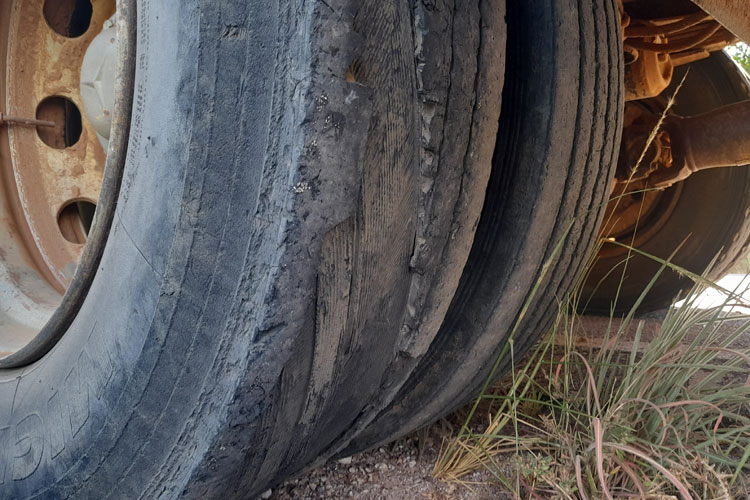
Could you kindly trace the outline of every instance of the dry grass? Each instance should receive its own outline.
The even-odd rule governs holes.
[[[579,352],[573,342],[581,334],[579,317],[573,312],[575,303],[563,304],[552,332],[521,366],[517,366],[497,390],[484,390],[460,431],[443,449],[433,471],[438,478],[457,481],[474,470],[485,469],[520,498],[611,498],[628,496],[638,498],[733,498],[733,492],[748,491],[741,472],[747,469],[750,456],[750,378],[750,350],[735,347],[736,341],[750,329],[750,318],[744,322],[719,307],[703,310],[692,308],[693,299],[707,286],[701,283],[692,291],[682,307],[670,309],[658,335],[645,349],[640,343],[641,322],[629,352],[621,350],[619,340],[633,316],[609,323],[603,350]],[[489,417],[483,432],[472,431],[471,419],[481,407]],[[732,306],[737,295],[732,292],[723,306]],[[724,327],[730,318],[736,327]],[[512,465],[510,474],[507,465],[509,458]]]

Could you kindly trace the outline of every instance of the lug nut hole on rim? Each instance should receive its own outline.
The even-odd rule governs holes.
[[[46,145],[56,149],[64,149],[73,146],[79,141],[83,129],[81,113],[77,106],[71,101],[63,97],[56,96],[45,99],[38,105],[36,115],[37,119],[54,122],[56,127],[37,127],[37,131],[40,138]]]
[[[82,200],[68,202],[59,213],[58,218],[58,226],[63,237],[68,241],[75,244],[83,244],[85,243],[92,224],[96,205],[90,201]]]
[[[75,38],[85,34],[90,25],[93,13],[93,9],[90,0],[45,0],[43,10],[45,20],[51,29],[60,35],[69,38]]]
[[[3,171],[0,188],[10,196],[0,196],[0,287],[3,291],[0,318],[0,371],[28,366],[41,358],[64,336],[84,303],[99,266],[114,221],[115,203],[125,162],[132,105],[136,58],[136,2],[113,0],[0,0],[0,64],[2,103],[0,109],[9,123],[0,127],[0,165]],[[109,112],[103,135],[92,125],[93,118]],[[107,99],[90,115],[84,114],[90,100],[96,101],[102,93]],[[84,75],[83,64],[86,58],[94,62],[90,72]],[[94,57],[97,44],[103,46],[102,57]],[[111,132],[112,148],[102,148]]]

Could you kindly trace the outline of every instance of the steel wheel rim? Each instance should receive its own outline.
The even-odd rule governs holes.
[[[6,195],[16,189],[14,217],[16,225],[24,229],[19,220],[26,222],[23,248],[32,256],[31,269],[46,281],[48,288],[34,304],[39,328],[20,329],[0,324],[0,341],[14,349],[0,348],[0,368],[20,367],[40,359],[60,340],[74,319],[94,278],[113,220],[127,150],[135,68],[136,24],[135,6],[133,0],[118,0],[116,5],[117,55],[117,73],[114,106],[112,112],[112,130],[107,154],[99,145],[100,152],[96,151],[91,136],[77,147],[63,149],[63,156],[68,158],[80,150],[102,160],[100,187],[96,211],[86,244],[68,242],[62,244],[67,256],[76,255],[77,261],[66,284],[66,275],[55,272],[54,264],[44,259],[45,242],[30,220],[28,192],[18,192],[27,189],[23,169],[19,168],[18,139],[35,140],[38,146],[43,143],[34,129],[19,131],[7,126],[0,130],[0,162],[10,156],[12,171],[10,176],[7,162],[2,165],[2,187]],[[30,43],[24,45],[23,36],[18,35],[16,21],[34,13],[37,30],[40,18],[45,23],[42,0],[32,2],[17,2],[6,4],[0,17],[0,68],[6,76],[5,84],[0,87],[0,110],[8,106],[7,115],[22,112],[28,113],[28,106],[47,97],[54,97],[65,92],[55,91],[54,85],[43,86],[45,96],[33,94],[23,110],[17,101],[9,98],[10,92],[19,89],[7,76],[16,55],[27,53]],[[87,32],[77,37],[65,39],[54,32],[46,39],[63,45],[73,43],[88,44],[106,14],[106,0],[92,3],[92,20]],[[47,203],[47,230],[54,224],[59,232],[60,206]],[[22,290],[2,276],[2,266],[6,264],[7,256],[0,245],[0,287],[16,286],[15,291],[29,295],[29,289]],[[65,193],[69,202],[91,201],[92,195],[78,196],[70,190]],[[91,134],[90,124],[84,122],[82,134]],[[80,103],[80,96],[64,95],[74,103]],[[7,227],[0,226],[0,232],[8,237]],[[61,242],[59,233],[52,241]],[[28,248],[31,241],[37,248]]]

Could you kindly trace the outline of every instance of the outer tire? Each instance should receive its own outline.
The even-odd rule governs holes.
[[[0,371],[0,498],[210,498],[251,495],[344,443],[363,415],[384,407],[392,394],[384,385],[400,386],[437,331],[420,325],[441,323],[471,247],[489,177],[502,88],[505,33],[501,0],[466,1],[434,10],[401,2],[254,0],[139,1],[136,94],[128,156],[114,223],[92,287],[70,329],[46,356],[26,368]]]
[[[113,227],[92,288],[68,332],[48,355],[24,369],[0,371],[0,498],[208,498],[252,496],[311,463],[391,437],[443,413],[464,399],[483,377],[553,248],[574,221],[563,251],[524,324],[523,349],[536,339],[554,309],[554,296],[565,292],[593,240],[617,151],[622,95],[618,15],[614,0],[592,2],[557,0],[533,7],[514,0],[512,18],[539,31],[521,31],[513,47],[515,84],[504,94],[520,101],[501,119],[505,128],[496,142],[505,64],[504,1],[484,0],[408,4],[394,1],[191,0],[178,2],[139,0],[135,106],[126,168]],[[527,66],[529,48],[538,58]]]
[[[700,172],[664,191],[659,202],[655,223],[650,220],[642,222],[635,236],[635,245],[639,250],[662,259],[667,259],[674,253],[672,262],[695,273],[702,274],[713,264],[706,276],[710,279],[718,279],[728,272],[740,258],[747,254],[750,245],[750,168],[739,167],[713,169]],[[677,115],[692,116],[729,104],[750,98],[750,82],[728,55],[718,51],[707,59],[695,62],[675,74],[674,83],[663,95],[671,96],[687,70],[688,75],[678,95],[674,109]],[[607,248],[608,254],[599,258],[591,271],[584,293],[584,302],[589,302],[587,312],[609,313],[612,309],[624,312],[630,310],[662,266],[657,261],[640,255],[632,255],[624,269],[627,250]],[[646,312],[668,307],[678,294],[692,286],[692,281],[667,268],[642,299],[639,311]],[[649,225],[658,225],[658,230],[653,230]]]

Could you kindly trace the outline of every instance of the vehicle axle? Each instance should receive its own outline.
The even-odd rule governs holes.
[[[629,184],[635,181],[645,181],[647,186],[653,188],[666,188],[698,171],[711,168],[735,166],[750,164],[750,100],[718,108],[703,114],[691,117],[667,116],[660,130],[655,131],[660,117],[631,106],[626,108],[626,117],[631,114],[637,117],[625,127],[616,177],[616,184]]]
[[[682,117],[670,116],[665,120],[664,129],[669,135],[671,140],[672,166],[664,165],[649,177],[649,184],[654,187],[667,187],[686,178],[693,173],[702,170],[720,167],[750,165],[750,100],[719,108],[703,114],[691,117]]]

